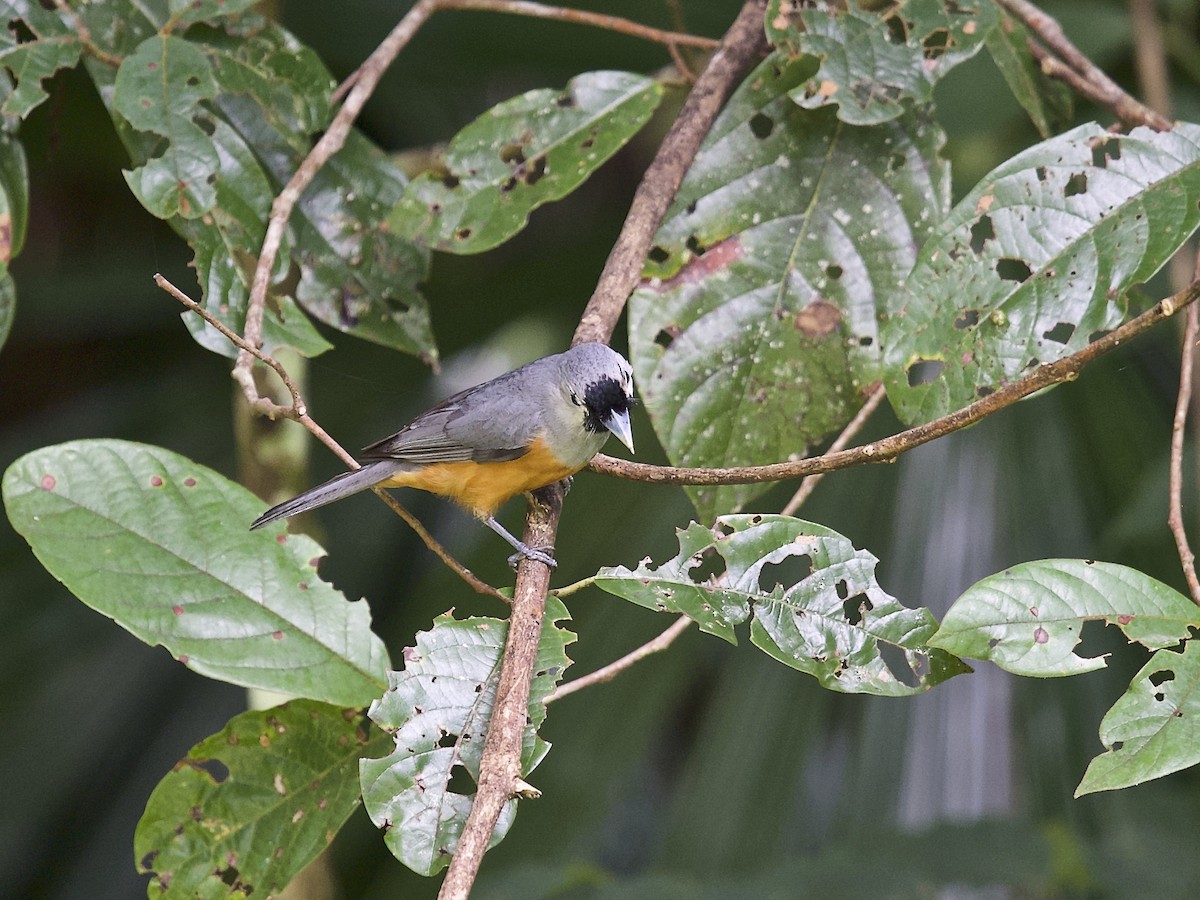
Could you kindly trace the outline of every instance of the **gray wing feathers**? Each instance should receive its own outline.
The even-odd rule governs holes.
[[[369,464],[358,469],[343,473],[330,480],[270,509],[252,523],[251,530],[278,519],[287,518],[320,507],[346,496],[356,493],[377,484],[404,467],[402,463],[389,460]]]

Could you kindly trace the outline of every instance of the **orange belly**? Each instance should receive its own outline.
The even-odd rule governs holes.
[[[527,453],[515,460],[500,462],[451,462],[430,464],[416,471],[399,473],[380,483],[380,487],[413,487],[452,499],[482,518],[492,516],[501,504],[517,494],[543,487],[574,474],[583,467],[570,468],[561,464],[540,438],[534,441]]]

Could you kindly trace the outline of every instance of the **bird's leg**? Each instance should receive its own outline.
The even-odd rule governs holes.
[[[552,569],[556,568],[557,563],[550,555],[542,550],[529,547],[510,533],[491,515],[482,520],[494,531],[503,538],[519,552],[508,560],[515,567],[515,562],[521,556],[543,563]]]

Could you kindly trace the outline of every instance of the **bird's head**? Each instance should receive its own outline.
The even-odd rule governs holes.
[[[577,346],[563,354],[564,387],[572,404],[582,408],[584,415],[584,426],[587,431],[597,434],[607,431],[613,434],[633,453],[634,447],[629,412],[633,402],[633,377],[631,365],[622,355],[602,343],[585,343]]]

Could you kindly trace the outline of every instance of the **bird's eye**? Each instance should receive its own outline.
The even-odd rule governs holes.
[[[570,392],[570,399],[573,404],[577,406],[581,405],[578,397],[575,392]]]

